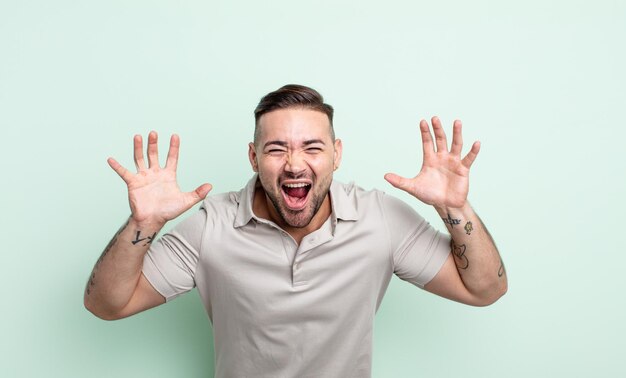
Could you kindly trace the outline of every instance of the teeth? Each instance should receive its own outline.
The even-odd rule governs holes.
[[[303,183],[296,183],[292,184],[285,184],[284,186],[288,187],[289,188],[297,188],[302,187],[309,186],[309,184]]]

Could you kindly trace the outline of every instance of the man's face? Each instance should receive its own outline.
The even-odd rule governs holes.
[[[272,111],[263,115],[259,120],[260,133],[256,144],[249,143],[249,158],[254,171],[258,172],[260,181],[267,197],[272,204],[275,211],[269,208],[270,214],[277,213],[279,222],[294,228],[307,227],[327,198],[334,171],[339,165],[341,157],[341,140],[332,142],[329,119],[324,113],[314,110],[298,108],[290,108]]]

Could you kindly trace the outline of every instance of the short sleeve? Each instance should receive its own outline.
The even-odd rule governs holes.
[[[152,244],[148,252],[144,258],[142,271],[145,277],[159,293],[165,297],[167,301],[171,300],[195,287],[195,271],[199,258],[201,245],[207,217],[205,209],[201,207],[199,211],[180,223]]]
[[[441,233],[434,228],[410,206],[398,199],[388,195],[383,195],[384,212],[390,236],[394,273],[400,278],[422,288],[435,277],[445,262],[450,252],[450,239],[449,235]]]

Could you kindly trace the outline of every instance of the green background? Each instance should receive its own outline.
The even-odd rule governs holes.
[[[344,160],[336,178],[392,193],[406,200],[440,229],[444,228],[433,209],[394,190],[382,179],[386,171],[413,176],[421,166],[421,146],[417,127],[419,119],[439,114],[449,132],[454,118],[464,120],[466,143],[479,139],[483,148],[473,168],[470,199],[496,239],[509,272],[509,293],[493,306],[477,309],[441,299],[394,278],[375,322],[373,377],[625,377],[626,324],[623,234],[626,193],[623,114],[626,103],[626,2],[617,1],[305,1],[25,1],[0,2],[1,243],[0,285],[3,302],[0,325],[0,377],[208,377],[214,372],[210,325],[195,291],[169,304],[122,321],[104,322],[83,309],[82,296],[85,282],[102,249],[129,213],[124,184],[105,162],[110,155],[132,168],[132,134],[159,130],[163,149],[170,134],[176,131],[183,139],[179,175],[182,189],[190,190],[206,180],[214,185],[214,193],[239,189],[251,175],[246,153],[253,129],[252,110],[262,95],[287,83],[301,83],[317,88],[336,109],[336,133],[344,142]]]

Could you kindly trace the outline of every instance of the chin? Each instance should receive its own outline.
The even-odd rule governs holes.
[[[282,221],[290,227],[297,228],[303,228],[309,225],[314,216],[314,214],[307,208],[296,212],[289,210],[280,209],[279,213],[282,219]]]

